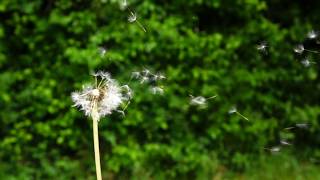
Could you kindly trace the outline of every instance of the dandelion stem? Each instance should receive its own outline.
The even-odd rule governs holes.
[[[235,113],[243,118],[248,121],[249,121],[249,119],[237,111]]]
[[[98,129],[98,125],[99,117],[96,106],[95,104],[94,107],[92,111],[93,129],[94,148],[95,160],[96,172],[97,180],[102,180],[101,171],[100,159],[99,144]]]

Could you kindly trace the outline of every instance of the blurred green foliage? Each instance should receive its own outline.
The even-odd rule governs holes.
[[[267,152],[262,148],[276,145],[283,136],[293,142],[292,148],[295,155],[304,154],[314,159],[320,159],[320,105],[319,63],[309,68],[304,68],[298,60],[302,58],[294,55],[292,47],[303,40],[307,31],[319,28],[318,9],[320,2],[308,1],[272,0],[268,1],[256,0],[205,0],[174,1],[128,0],[129,6],[137,12],[138,20],[148,29],[145,34],[137,24],[127,22],[128,11],[121,11],[117,0],[51,0],[45,1],[1,0],[0,5],[0,137],[0,175],[13,179],[94,179],[94,165],[91,122],[83,114],[73,107],[70,97],[71,92],[81,88],[82,84],[91,81],[89,74],[97,70],[107,70],[123,84],[128,82],[132,71],[145,67],[164,73],[167,77],[164,84],[165,96],[155,96],[148,91],[147,86],[133,81],[130,85],[136,92],[124,119],[117,113],[103,120],[99,123],[103,176],[112,179],[144,178],[169,179],[204,179],[212,177],[220,165],[235,170],[249,169],[257,158]],[[217,94],[218,98],[210,100],[206,110],[189,106],[189,94],[209,97]],[[296,123],[309,123],[311,128],[284,132],[280,130]],[[239,111],[250,119],[249,123],[234,115],[229,115],[228,110],[236,104]],[[268,54],[259,53],[254,47],[261,41],[268,41]],[[105,47],[107,51],[105,57],[99,54],[99,47]]]

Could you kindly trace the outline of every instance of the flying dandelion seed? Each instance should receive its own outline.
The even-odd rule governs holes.
[[[294,52],[298,54],[301,54],[305,51],[312,53],[316,53],[316,54],[320,53],[320,52],[312,50],[306,49],[305,48],[303,44],[301,44],[297,45],[297,46],[293,48]]]
[[[123,91],[123,96],[125,100],[131,100],[133,96],[133,92],[131,88],[127,85],[125,85],[121,86],[121,87]]]
[[[206,105],[206,98],[205,98],[201,96],[194,97],[191,95],[190,94],[191,98],[190,104],[193,105],[198,105],[203,106],[201,105]]]
[[[152,75],[151,71],[148,69],[144,68],[144,70],[142,70],[142,74],[145,76],[149,76],[151,74]]]
[[[297,128],[295,127],[288,127],[286,128],[282,129],[284,130],[289,130]]]
[[[230,114],[236,113],[237,112],[237,108],[234,106],[230,108],[228,112]]]
[[[140,78],[141,74],[140,72],[132,72],[131,74],[131,78],[135,78],[136,79]]]
[[[315,62],[311,61],[307,58],[305,58],[305,59],[301,61],[301,64],[306,67],[309,67],[313,64],[317,64]]]
[[[311,30],[311,31],[307,33],[307,38],[312,39],[316,39],[318,36],[318,32],[317,32],[313,30]]]
[[[151,87],[151,89],[150,89],[153,94],[158,94],[162,95],[164,93],[164,89],[160,87],[155,86],[157,87]]]
[[[139,71],[135,71],[131,73],[131,78],[137,79],[140,80],[141,85],[142,83],[151,82],[156,83],[156,81],[158,81],[162,80],[166,78],[163,74],[159,73],[155,73],[155,74],[150,71],[149,69],[145,68],[140,72]]]
[[[282,145],[287,145],[285,146],[293,145],[285,140],[281,140],[280,143]]]
[[[294,125],[298,128],[305,129],[309,128],[309,124],[305,123],[298,123]]]
[[[267,42],[262,42],[256,46],[256,49],[259,51],[265,53],[263,54],[267,54],[267,49],[268,45],[267,47]]]
[[[128,17],[128,21],[131,23],[136,23],[145,33],[146,31],[145,27],[141,24],[137,17],[137,14],[134,12],[130,10],[129,13],[130,13]]]
[[[249,121],[249,119],[237,111],[237,108],[234,106],[230,108],[228,112],[230,114],[234,114],[234,113],[246,120]]]
[[[148,80],[150,80],[148,76],[142,76],[140,81],[140,85],[141,84],[148,82],[150,81]]]
[[[107,51],[105,47],[99,47],[99,49],[98,50],[101,57],[105,56],[105,55]]]
[[[272,153],[277,153],[281,151],[281,147],[277,146],[273,146],[275,147],[267,148],[263,148],[271,152]]]
[[[294,52],[299,53],[297,54],[302,54],[304,51],[305,50],[303,45],[301,44],[300,44],[295,47],[294,48]]]
[[[137,19],[136,13],[135,13],[131,11],[130,10],[130,15],[128,17],[128,21],[131,23],[135,22]]]
[[[160,81],[167,78],[163,75],[159,73],[158,73],[154,75],[153,76],[153,80],[156,81],[160,80]]]
[[[120,10],[124,10],[128,8],[128,5],[127,0],[122,0],[120,3]]]
[[[207,100],[212,99],[218,96],[215,96],[217,95],[207,98],[206,98],[202,96],[198,96],[194,97],[193,95],[189,95],[191,98],[190,103],[191,105],[200,106],[206,106],[207,104]]]

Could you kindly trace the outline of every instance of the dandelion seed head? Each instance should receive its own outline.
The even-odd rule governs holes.
[[[85,86],[81,92],[72,92],[71,97],[75,106],[80,108],[80,110],[84,111],[86,116],[92,116],[94,109],[98,113],[99,117],[102,117],[112,113],[112,111],[117,110],[117,109],[123,101],[123,96],[121,92],[121,89],[115,80],[111,78],[110,74],[106,72],[100,71],[92,75],[100,81],[95,84]]]
[[[302,54],[304,51],[305,50],[303,45],[301,44],[297,45],[295,48],[294,46],[294,50],[293,48],[294,52],[299,53],[297,54]]]
[[[98,89],[94,89],[91,91],[91,95],[94,97],[99,97],[100,93]]]
[[[318,37],[318,33],[316,31],[312,30],[311,31],[307,33],[307,37],[310,39],[314,39]]]

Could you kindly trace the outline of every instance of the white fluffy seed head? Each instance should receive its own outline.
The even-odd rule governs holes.
[[[121,92],[121,89],[115,80],[111,78],[110,74],[106,72],[100,71],[92,75],[96,78],[97,83],[93,85],[89,85],[83,88],[82,92],[73,92],[71,95],[74,105],[80,108],[80,110],[84,111],[86,116],[92,116],[93,110],[97,111],[98,116],[101,117],[108,115],[112,113],[112,111],[117,110],[119,106],[123,103],[124,98]]]
[[[98,89],[94,89],[91,91],[91,95],[94,97],[99,97],[100,93]]]

